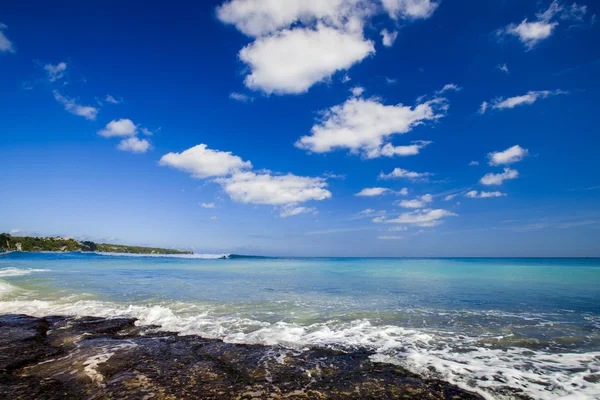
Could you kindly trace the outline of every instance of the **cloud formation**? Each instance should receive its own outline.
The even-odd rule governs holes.
[[[426,180],[432,174],[426,172],[422,173],[411,171],[400,168],[396,168],[391,172],[385,175],[382,171],[379,176],[379,179],[401,179],[401,178],[413,180]]]
[[[355,196],[362,197],[373,197],[382,195],[391,191],[389,188],[375,187],[373,188],[366,188],[355,194]]]
[[[518,145],[515,145],[503,151],[497,152],[492,152],[488,154],[489,164],[490,166],[506,165],[518,162],[524,159],[529,153],[527,149],[525,149]]]
[[[441,209],[424,209],[422,210],[416,210],[412,212],[404,213],[393,219],[387,219],[383,217],[375,218],[372,222],[381,223],[385,223],[407,225],[411,225],[423,227],[432,227],[440,225],[446,217],[458,216],[458,215],[449,211]]]
[[[400,135],[409,132],[417,126],[429,121],[434,121],[444,116],[447,109],[447,104],[445,100],[440,98],[422,103],[413,107],[401,105],[383,105],[380,100],[375,98],[367,99],[352,97],[343,104],[335,106],[323,112],[322,120],[312,127],[310,135],[301,137],[296,143],[296,147],[316,153],[325,153],[340,149],[347,149],[354,154],[359,154],[366,158],[370,158],[414,155],[431,142],[419,141],[407,146],[394,146],[390,143],[385,143],[394,135]]]
[[[131,137],[122,140],[117,147],[118,150],[130,152],[135,153],[144,153],[148,151],[151,147],[150,142],[146,139],[140,139],[136,137]]]
[[[511,109],[523,105],[531,105],[540,99],[544,99],[551,96],[568,94],[568,92],[561,90],[545,90],[541,91],[530,91],[523,95],[511,97],[506,99],[500,97],[493,100],[489,103],[485,101],[482,104],[479,110],[479,114],[484,114],[490,107],[493,109]]]
[[[487,192],[483,191],[479,192],[474,190],[465,194],[465,197],[476,199],[490,198],[507,196],[506,194],[498,191],[492,192]]]
[[[393,31],[391,32],[386,29],[383,29],[380,33],[382,37],[382,44],[387,47],[392,47],[395,42],[398,36],[398,32],[397,31]]]
[[[65,110],[75,115],[81,116],[89,120],[95,120],[98,113],[98,109],[94,107],[90,106],[83,106],[79,104],[73,99],[68,98],[62,95],[56,90],[53,91],[55,100],[64,106]]]
[[[397,203],[400,207],[406,208],[410,208],[414,209],[423,208],[427,207],[427,204],[432,202],[433,200],[433,196],[429,194],[427,194],[422,196],[415,199],[409,200],[403,200]]]
[[[297,28],[284,30],[270,36],[259,38],[241,50],[239,54],[240,59],[249,67],[250,72],[245,79],[245,85],[252,90],[259,90],[269,94],[297,94],[306,92],[312,86],[329,78],[338,71],[347,70],[353,65],[375,52],[373,42],[364,38],[362,32],[352,32],[339,30],[319,23],[315,28]]]
[[[208,149],[206,144],[200,144],[184,151],[180,153],[169,153],[161,157],[158,165],[166,166],[190,173],[193,178],[200,179],[226,176],[244,169],[248,169],[252,168],[252,164],[248,161],[243,161],[240,157],[232,155],[232,153]]]
[[[432,16],[433,13],[437,8],[439,4],[430,0],[382,0],[383,7],[393,19],[426,19]]]
[[[14,52],[16,52],[14,44],[6,37],[3,31],[4,30],[8,28],[6,24],[0,23],[0,52],[16,53]]]
[[[99,135],[107,138],[116,137],[122,137],[135,136],[138,132],[138,127],[129,119],[121,119],[117,120],[113,120],[106,125],[105,128],[101,129],[98,133]]]
[[[500,185],[506,180],[510,180],[518,178],[519,174],[517,170],[515,170],[508,168],[504,168],[504,173],[489,173],[485,175],[485,176],[481,178],[480,183],[484,185]]]
[[[66,70],[67,69],[67,65],[65,62],[61,62],[57,65],[47,64],[43,67],[47,74],[49,82],[54,82],[63,78]]]

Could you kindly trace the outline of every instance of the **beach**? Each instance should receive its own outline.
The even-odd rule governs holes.
[[[600,397],[600,259],[409,259],[253,258],[224,255],[189,255],[164,257],[69,253],[13,253],[0,258],[0,311],[7,358],[17,366],[5,367],[2,388],[15,393],[13,389],[53,391],[45,386],[50,381],[75,396],[88,392],[107,399],[126,392],[132,399],[154,394],[155,398],[184,398],[202,393],[223,398],[422,398],[547,399],[592,399]],[[26,337],[23,326],[37,339],[26,343],[39,345],[30,359],[15,361],[11,354],[30,354],[16,338]]]

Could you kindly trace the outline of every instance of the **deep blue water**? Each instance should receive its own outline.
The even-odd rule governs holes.
[[[307,346],[323,346],[347,349],[360,347],[372,350],[377,361],[397,363],[424,375],[433,375],[479,391],[491,398],[498,398],[506,389],[523,392],[537,398],[600,398],[600,308],[600,259],[451,259],[261,258],[209,259],[166,257],[132,257],[89,254],[38,254],[12,253],[0,258],[0,313],[17,312],[36,315],[63,314],[112,316],[129,315],[139,318],[141,324],[159,324],[167,329],[237,342],[272,344],[301,349]]]

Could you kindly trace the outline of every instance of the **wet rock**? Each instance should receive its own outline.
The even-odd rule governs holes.
[[[393,365],[371,363],[367,352],[349,354],[321,349],[314,349],[300,352],[281,348],[255,345],[236,345],[194,336],[181,336],[148,328],[136,327],[134,319],[118,319],[57,317],[35,318],[22,315],[0,316],[0,398],[7,399],[234,399],[482,399],[478,396],[441,381],[424,379]]]

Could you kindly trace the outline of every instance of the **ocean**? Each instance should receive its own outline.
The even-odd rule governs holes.
[[[159,325],[164,329],[186,335],[194,334],[235,343],[275,345],[298,350],[314,347],[370,351],[374,361],[399,365],[423,376],[439,378],[480,394],[489,399],[508,399],[526,396],[536,399],[600,399],[600,259],[412,259],[334,258],[272,258],[213,255],[165,256],[139,256],[69,253],[11,253],[0,257],[0,314],[21,313],[34,316],[63,315],[114,317],[127,316],[138,318],[141,325]]]

